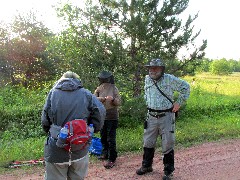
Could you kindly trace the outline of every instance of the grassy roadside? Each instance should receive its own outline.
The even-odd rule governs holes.
[[[240,73],[224,77],[211,76],[208,74],[204,74],[194,77],[197,81],[193,84],[191,84],[191,95],[186,107],[182,111],[179,118],[176,123],[176,148],[183,148],[207,142],[220,141],[226,139],[233,139],[240,138],[240,82]],[[46,136],[34,137],[25,139],[16,135],[12,136],[11,129],[4,133],[4,135],[0,141],[0,174],[8,172],[13,173],[12,169],[2,168],[9,162],[15,160],[29,160],[43,158],[43,147]],[[119,154],[142,152],[143,119],[136,119],[134,126],[120,127],[117,131],[117,146]],[[160,138],[156,147],[160,149]],[[193,77],[186,77],[189,83]],[[30,127],[34,128],[34,124]]]
[[[238,111],[234,111],[225,115],[221,114],[214,114],[210,117],[206,117],[203,115],[198,117],[197,121],[191,118],[179,119],[176,123],[176,148],[184,148],[203,143],[208,142],[218,141],[226,139],[231,139],[240,138],[240,114]],[[1,165],[6,165],[9,161],[14,160],[27,160],[38,159],[43,156],[43,145],[46,137],[41,137],[39,138],[31,138],[24,140],[14,140],[6,144],[6,142],[3,142],[0,153],[0,158],[2,161]],[[142,138],[143,128],[141,124],[135,128],[121,129],[119,128],[117,132],[117,143],[119,154],[142,152]],[[160,144],[160,138],[156,147],[161,151]],[[0,168],[0,173],[5,171],[8,169]]]

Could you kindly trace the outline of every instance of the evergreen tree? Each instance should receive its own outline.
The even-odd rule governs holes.
[[[71,28],[79,31],[81,28],[81,31],[91,44],[91,57],[98,57],[97,61],[93,60],[92,62],[97,64],[110,70],[118,72],[118,68],[125,74],[121,77],[127,76],[130,77],[133,85],[133,95],[138,96],[141,92],[141,88],[142,78],[145,72],[143,66],[146,62],[152,58],[160,57],[165,61],[168,72],[176,74],[183,71],[185,66],[190,63],[194,66],[198,65],[197,61],[203,57],[207,42],[204,40],[200,47],[196,47],[194,43],[200,32],[194,33],[193,23],[199,14],[193,16],[189,15],[188,19],[184,23],[180,16],[188,6],[189,0],[113,0],[101,0],[97,1],[87,0],[85,9],[71,8],[71,11],[63,9],[63,15],[68,22]],[[178,53],[182,48],[188,49],[191,53],[180,61],[176,61]],[[79,16],[80,12],[82,16]]]

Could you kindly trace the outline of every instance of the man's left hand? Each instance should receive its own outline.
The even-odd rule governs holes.
[[[174,103],[173,105],[173,109],[172,112],[176,112],[180,109],[180,105],[178,103]]]

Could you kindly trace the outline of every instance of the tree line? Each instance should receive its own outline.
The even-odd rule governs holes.
[[[9,83],[13,85],[21,84],[25,87],[39,87],[47,81],[57,80],[64,71],[71,70],[79,74],[83,82],[87,88],[92,89],[96,87],[97,83],[96,75],[103,70],[108,70],[114,73],[117,82],[122,89],[128,92],[135,97],[141,94],[143,76],[147,73],[143,65],[152,58],[160,57],[165,61],[166,67],[166,72],[175,74],[176,76],[191,75],[199,71],[211,71],[217,74],[220,66],[217,61],[204,58],[204,51],[207,46],[207,40],[203,40],[200,46],[195,46],[195,41],[200,33],[200,30],[195,31],[193,23],[199,14],[191,15],[185,20],[181,19],[180,16],[188,6],[189,0],[152,0],[148,1],[142,0],[124,0],[120,1],[112,0],[101,0],[97,3],[91,0],[86,0],[85,7],[78,7],[71,4],[61,4],[56,8],[59,18],[63,20],[65,25],[64,29],[57,33],[53,33],[44,23],[38,20],[33,12],[16,16],[13,22],[8,24],[0,23],[0,71],[2,79],[2,84]],[[239,61],[222,59],[220,64],[224,64],[223,66],[227,73],[235,71],[239,71]],[[188,49],[188,54],[185,54],[183,58],[178,59],[178,52],[183,48]]]

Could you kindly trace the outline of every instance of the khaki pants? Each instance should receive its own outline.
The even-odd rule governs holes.
[[[158,136],[161,136],[162,142],[161,141],[162,147],[162,153],[165,154],[169,153],[170,151],[174,149],[175,139],[175,117],[174,113],[168,112],[164,113],[166,114],[165,116],[158,118],[156,118],[150,115],[148,115],[147,124],[147,129],[144,129],[144,137],[143,135],[144,141],[144,147],[149,148],[155,148],[156,143]]]
[[[71,165],[69,165],[69,162],[61,163],[52,163],[46,162],[45,180],[85,180],[83,179],[87,176],[88,170],[89,156],[88,154],[82,158],[78,160],[74,161],[71,162]]]

